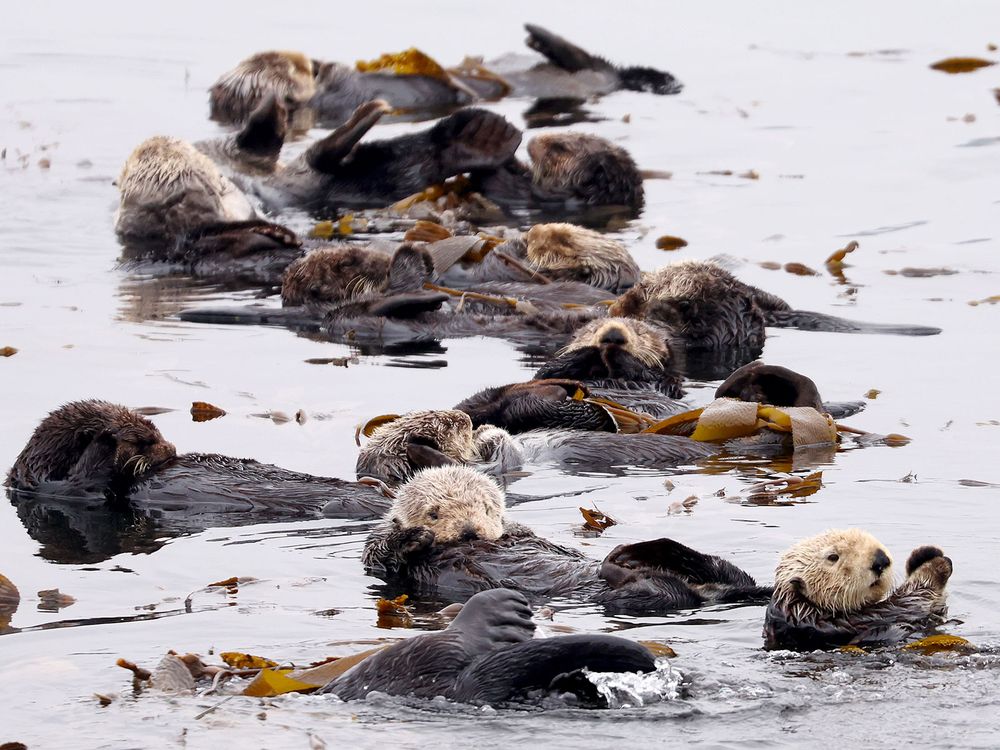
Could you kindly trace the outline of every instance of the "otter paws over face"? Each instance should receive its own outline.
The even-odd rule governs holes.
[[[774,594],[766,612],[764,629],[765,647],[804,650],[851,645],[877,645],[897,642],[914,632],[931,628],[943,622],[946,611],[945,588],[952,571],[952,563],[939,548],[927,546],[914,549],[906,565],[906,581],[893,591],[893,561],[886,548],[869,533],[856,529],[828,531],[795,544],[782,555],[776,570]]]

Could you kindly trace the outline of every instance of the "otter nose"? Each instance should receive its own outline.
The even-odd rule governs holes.
[[[877,576],[881,576],[884,570],[890,566],[891,562],[887,554],[883,550],[879,549],[874,556],[871,569]]]
[[[602,335],[599,343],[602,345],[624,345],[626,342],[625,334],[619,327],[612,327],[605,331]]]
[[[460,541],[472,541],[478,539],[479,537],[477,530],[471,525],[465,525],[460,534]]]

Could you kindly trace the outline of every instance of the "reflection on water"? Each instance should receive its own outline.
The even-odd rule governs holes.
[[[130,695],[128,674],[113,665],[118,656],[152,664],[166,651],[240,650],[303,663],[364,649],[364,641],[413,633],[377,628],[375,580],[362,574],[359,557],[370,523],[317,520],[166,533],[151,519],[39,502],[0,506],[0,569],[20,590],[20,605],[0,614],[0,697],[5,707],[5,737],[35,746],[210,746],[225,741],[266,747],[453,743],[456,726],[469,745],[547,744],[580,747],[689,741],[714,746],[996,744],[997,594],[994,527],[1000,484],[995,457],[1000,441],[988,379],[996,368],[996,304],[967,304],[996,296],[996,67],[949,77],[927,66],[949,54],[994,57],[986,31],[1000,24],[996,3],[841,3],[800,8],[786,3],[644,6],[506,4],[500,8],[445,1],[430,9],[389,1],[352,7],[350,23],[331,30],[328,4],[231,7],[183,0],[166,11],[113,1],[98,15],[88,6],[21,5],[0,28],[0,153],[4,200],[0,345],[20,350],[1,361],[1,469],[10,464],[43,414],[63,402],[92,397],[173,408],[152,418],[181,451],[219,451],[325,476],[354,476],[354,428],[370,415],[449,406],[484,387],[526,379],[557,344],[545,341],[516,346],[486,337],[382,346],[332,342],[314,331],[181,323],[175,315],[192,306],[246,305],[258,295],[253,288],[117,268],[112,181],[132,147],[157,132],[196,141],[220,133],[207,119],[206,89],[220,73],[256,49],[293,49],[346,62],[416,45],[442,61],[517,50],[526,19],[540,23],[619,62],[645,63],[674,72],[687,86],[679,96],[656,98],[627,91],[578,105],[508,100],[489,106],[522,127],[544,123],[596,132],[629,149],[642,169],[673,176],[645,182],[647,208],[637,221],[588,216],[596,226],[612,225],[646,271],[673,259],[730,256],[746,259],[733,273],[800,308],[865,320],[908,321],[943,328],[941,336],[919,339],[770,330],[762,358],[809,374],[826,398],[850,401],[880,391],[849,424],[875,433],[903,432],[912,443],[781,458],[721,456],[679,471],[568,474],[548,465],[517,476],[510,514],[542,535],[600,560],[618,544],[666,536],[732,559],[762,582],[770,580],[778,553],[796,540],[833,526],[867,527],[901,560],[916,544],[937,543],[955,560],[948,630],[979,646],[977,654],[766,654],[761,652],[762,607],[717,607],[659,617],[609,618],[589,603],[555,601],[548,632],[617,630],[630,638],[667,642],[678,652],[670,667],[683,675],[677,699],[618,711],[498,711],[380,698],[346,706],[319,696],[230,700],[196,721],[216,697]],[[694,360],[689,401],[704,404],[732,366]],[[597,508],[619,522],[599,536],[578,536],[580,507]],[[320,415],[291,430],[252,416],[275,409]],[[187,410],[193,400],[207,400],[229,411],[225,419],[193,424]],[[57,588],[77,599],[70,610],[42,612],[37,592]],[[854,238],[861,242],[841,269],[825,272],[824,259]],[[822,471],[806,495],[779,491],[789,475],[806,480]],[[232,576],[258,579],[232,593],[204,588]],[[654,248],[660,235],[683,236],[689,246],[670,253]],[[957,270],[951,275],[886,275],[885,269]],[[423,127],[392,121],[379,126],[379,137]],[[416,601],[416,629],[441,627]],[[817,276],[771,271],[791,262],[817,269]],[[95,691],[119,696],[102,709],[90,698]],[[486,34],[447,34],[451,28],[489,28]],[[310,228],[308,216],[290,218],[297,232]]]

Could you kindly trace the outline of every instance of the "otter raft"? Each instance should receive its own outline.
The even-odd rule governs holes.
[[[999,154],[1000,6],[989,0],[830,5],[667,5],[398,3],[217,6],[181,0],[167,8],[25,5],[7,16],[0,37],[3,290],[0,294],[0,472],[7,500],[0,508],[0,750],[48,748],[552,746],[994,747],[1000,734],[1000,589],[995,582],[1000,406],[993,396],[1000,293]]]

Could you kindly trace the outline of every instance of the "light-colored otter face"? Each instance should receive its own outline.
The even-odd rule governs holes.
[[[828,531],[797,543],[781,556],[775,575],[775,596],[796,592],[807,599],[819,609],[829,613],[849,613],[885,599],[892,587],[892,559],[883,545],[869,533],[858,529]]]
[[[266,96],[272,95],[288,109],[294,130],[308,129],[313,123],[312,113],[305,107],[316,92],[312,61],[303,53],[291,51],[271,51],[256,54],[242,61],[233,69],[223,74],[210,89],[210,101],[213,119],[241,125]]]
[[[586,348],[600,349],[614,347],[624,351],[647,366],[662,368],[664,361],[669,360],[671,356],[670,350],[662,334],[648,324],[632,318],[612,317],[592,321],[583,326],[561,353],[566,353]]]
[[[373,299],[385,285],[389,271],[390,258],[384,254],[362,250],[356,247],[347,246],[318,249],[291,263],[284,273],[281,295],[285,306],[313,303],[338,303]]]
[[[551,133],[537,136],[528,143],[528,151],[531,161],[533,186],[544,195],[573,197],[592,205],[623,205],[635,208],[641,207],[644,197],[641,174],[627,151],[600,137],[581,133]]]
[[[624,245],[595,231],[564,223],[535,224],[525,235],[527,260],[544,273],[554,276],[584,281],[598,287],[614,290],[634,285],[640,278],[640,270]]]
[[[156,136],[145,141],[133,151],[124,165],[116,184],[120,192],[120,205],[116,220],[116,230],[121,234],[149,235],[181,233],[191,228],[213,223],[246,221],[255,218],[255,213],[247,198],[218,168],[211,160],[187,142],[172,137]]]
[[[458,466],[448,466],[420,471],[397,491],[397,496],[389,512],[390,521],[399,528],[424,527],[433,532],[436,543],[449,543],[476,539],[495,540],[504,534],[505,497],[497,484],[490,478],[470,468]]]

